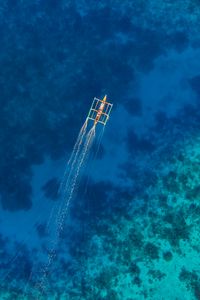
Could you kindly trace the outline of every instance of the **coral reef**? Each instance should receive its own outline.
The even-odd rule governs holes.
[[[198,266],[200,248],[199,244],[200,182],[199,162],[200,158],[200,115],[199,36],[200,10],[197,1],[184,0],[181,5],[176,1],[159,2],[155,0],[118,1],[39,1],[33,2],[7,0],[0,8],[1,36],[0,73],[1,102],[0,153],[0,182],[1,222],[0,253],[1,299],[62,299],[79,300],[108,299],[112,300],[173,299],[200,299],[200,291]],[[93,97],[106,92],[115,101],[112,120],[106,129],[105,142],[96,156],[98,141],[91,152],[96,158],[92,172],[83,176],[78,187],[76,196],[70,206],[70,213],[55,252],[51,251],[52,238],[49,233],[52,218],[58,223],[53,210],[59,203],[58,190],[60,178],[55,166],[50,175],[45,160],[65,165],[64,157],[72,148],[79,128]],[[23,225],[19,222],[24,216],[34,223],[27,241],[20,237]],[[34,182],[34,165],[38,165],[38,176]],[[11,234],[14,226],[17,230],[17,235]],[[46,268],[42,264],[43,260],[51,266]],[[43,219],[38,221],[36,214],[42,215]],[[50,254],[50,263],[44,258]],[[42,183],[41,176],[48,173]],[[49,210],[53,215],[46,219]]]

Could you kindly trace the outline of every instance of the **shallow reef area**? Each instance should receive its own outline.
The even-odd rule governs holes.
[[[200,9],[198,0],[171,1],[143,0],[129,1],[71,1],[51,0],[34,2],[7,0],[0,7],[1,40],[0,67],[0,102],[1,106],[0,149],[0,227],[0,299],[9,300],[49,299],[82,300],[141,300],[145,299],[162,300],[193,300],[200,299],[199,243],[200,183],[200,42],[198,29],[200,24]],[[48,229],[54,226],[54,210],[60,200],[57,192],[64,169],[79,130],[94,96],[99,97],[106,94],[114,104],[112,114],[107,126],[97,155],[94,148],[79,183],[76,195],[70,205],[69,215],[55,252],[50,254],[49,247],[52,241]],[[46,268],[42,262],[45,256],[50,258]]]

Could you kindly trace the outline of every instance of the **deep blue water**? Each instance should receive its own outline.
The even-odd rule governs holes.
[[[200,38],[198,30],[200,23],[200,10],[198,1],[194,0],[160,2],[155,0],[141,1],[70,1],[52,0],[36,2],[8,0],[0,4],[0,123],[1,154],[0,165],[0,299],[140,300],[145,299],[187,300],[200,298],[199,246],[200,148]],[[84,165],[64,220],[63,229],[59,235],[59,239],[51,252],[56,236],[57,209],[66,202],[59,194],[58,189],[79,131],[85,120],[94,97],[102,98],[106,94],[113,107],[100,144],[101,124],[97,125],[96,138]]]

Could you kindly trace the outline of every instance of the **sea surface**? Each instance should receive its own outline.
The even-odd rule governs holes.
[[[0,252],[0,300],[200,300],[200,32],[200,2],[196,0],[145,0],[99,0],[39,0],[33,1],[5,0],[0,3]],[[97,122],[94,133],[87,135],[93,123],[90,119],[85,135],[80,131],[86,119],[94,97],[101,99],[105,96],[113,106],[109,119],[105,126]]]

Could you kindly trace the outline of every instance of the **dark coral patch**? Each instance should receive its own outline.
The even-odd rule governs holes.
[[[169,251],[167,251],[163,253],[163,258],[167,261],[171,261],[173,257],[172,253]]]
[[[171,223],[172,227],[167,227],[163,228],[162,235],[161,233],[162,238],[167,239],[171,245],[175,247],[179,246],[180,239],[181,240],[188,240],[189,238],[190,230],[190,226],[187,225],[184,219],[184,218],[180,215],[177,214],[173,216],[172,220],[170,220],[171,218],[167,221]]]
[[[58,191],[60,182],[59,184],[59,182],[57,178],[53,178],[46,182],[46,183],[43,187],[42,185],[42,189],[44,193],[45,197],[46,197],[52,200],[57,200],[59,196]]]
[[[144,249],[144,254],[149,258],[154,260],[155,259],[159,259],[159,248],[157,246],[150,242],[149,242],[145,244]]]

